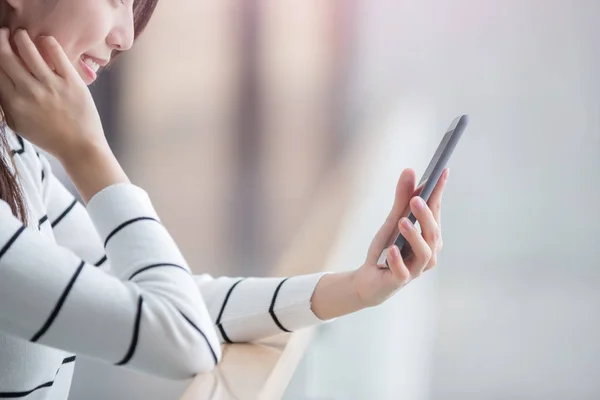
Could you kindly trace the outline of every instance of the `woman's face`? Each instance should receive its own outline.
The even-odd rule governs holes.
[[[98,69],[107,64],[114,50],[126,51],[131,48],[134,40],[133,9],[134,0],[6,0],[14,10],[8,24],[11,29],[25,28],[33,39],[39,35],[54,36],[62,46],[65,52],[82,78],[88,85],[94,82],[97,76]]]

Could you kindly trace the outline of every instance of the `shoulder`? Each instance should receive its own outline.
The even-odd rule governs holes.
[[[42,160],[43,155],[40,155],[35,146],[16,133],[5,127],[0,134],[4,134],[6,139],[7,149],[2,149],[3,154],[10,153],[15,163],[7,161],[6,165],[12,173],[15,173],[15,168],[22,191],[29,209],[35,214],[44,214],[44,205],[43,196],[45,176],[44,167]]]
[[[5,125],[3,128],[8,146],[8,150],[16,160],[22,161],[25,166],[38,170],[42,167],[40,159],[40,154],[34,145],[7,127]]]
[[[6,150],[11,153],[18,171],[20,175],[30,173],[37,177],[40,175],[43,168],[42,156],[34,145],[7,127],[5,125],[0,133],[5,135],[5,136],[8,147]]]

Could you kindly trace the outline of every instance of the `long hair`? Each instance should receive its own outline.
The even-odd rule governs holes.
[[[25,197],[21,187],[18,182],[18,178],[12,152],[7,140],[6,123],[6,116],[0,104],[0,153],[7,155],[4,157],[0,154],[0,199],[5,201],[10,207],[13,214],[19,218],[23,223],[27,224],[27,210]],[[135,0],[133,8],[135,38],[139,37],[146,27],[157,5],[158,0]],[[0,0],[0,21],[6,21],[8,12],[10,12],[8,5],[5,0]],[[113,60],[120,53],[116,52],[113,57]],[[13,169],[14,175],[9,166],[9,162]]]

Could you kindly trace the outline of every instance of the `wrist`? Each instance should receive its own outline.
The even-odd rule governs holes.
[[[56,158],[66,170],[74,170],[95,162],[113,154],[107,142],[104,140],[102,141],[87,141],[67,146],[62,146],[64,150],[53,152]]]
[[[108,144],[98,143],[90,143],[85,146],[81,146],[77,151],[72,151],[58,158],[67,173],[80,194],[85,204],[97,193],[103,189],[114,184],[121,183],[128,183],[129,180],[111,150]]]
[[[327,274],[322,277],[316,287],[311,300],[311,308],[314,314],[321,320],[326,320],[335,318],[361,310],[365,307],[356,289],[355,280],[355,271],[344,272]]]

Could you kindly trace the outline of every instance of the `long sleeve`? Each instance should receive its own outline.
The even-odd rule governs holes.
[[[4,201],[0,202],[0,329],[5,333],[70,352],[84,354],[120,366],[126,366],[167,377],[184,378],[212,369],[221,357],[218,339],[208,312],[185,262],[172,239],[160,222],[145,192],[133,185],[119,184],[104,189],[90,200],[87,210],[111,262],[112,276],[87,263],[71,251],[57,245],[34,229],[22,225]]]
[[[213,323],[216,327],[219,338],[222,342],[245,342],[257,340],[283,332],[288,332],[322,323],[311,310],[311,298],[317,284],[323,274],[313,274],[297,276],[289,278],[242,278],[222,277],[216,279],[207,274],[194,275],[194,280],[207,306]],[[41,155],[44,199],[48,212],[48,216],[58,243],[71,249],[83,258],[107,272],[114,269],[112,257],[106,257],[89,215],[84,206],[80,204],[53,174],[47,160]]]

